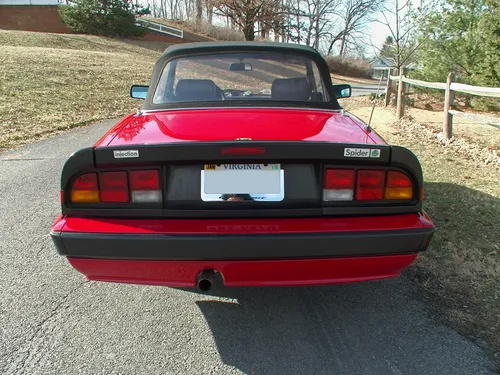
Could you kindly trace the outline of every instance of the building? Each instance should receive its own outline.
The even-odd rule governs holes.
[[[379,56],[370,62],[370,66],[372,71],[372,79],[380,79],[382,75],[383,79],[387,79],[390,74],[391,70],[395,68],[395,65],[392,59],[383,56]]]
[[[64,0],[0,0],[0,29],[67,34],[71,34],[71,31],[62,20],[59,13],[59,5],[67,2]],[[141,41],[156,43],[164,43],[165,45],[196,41],[204,41],[208,38],[185,32],[177,28],[151,21],[145,17],[137,18],[137,24],[147,28],[146,33],[142,38],[135,38]]]
[[[58,10],[59,0],[0,0],[0,29],[32,31],[59,33],[70,33],[69,29],[63,22],[59,15]]]

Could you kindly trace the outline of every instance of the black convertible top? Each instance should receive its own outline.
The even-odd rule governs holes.
[[[316,63],[320,74],[325,84],[330,98],[330,102],[300,104],[310,107],[330,109],[340,109],[339,104],[335,98],[332,89],[332,83],[329,68],[325,60],[317,50],[308,46],[296,44],[275,42],[237,41],[218,41],[216,42],[200,42],[184,43],[172,45],[165,49],[154,66],[147,95],[141,109],[144,110],[157,110],[179,107],[200,107],[221,105],[221,103],[206,102],[190,103],[182,103],[154,104],[152,100],[153,93],[157,86],[164,68],[169,61],[178,57],[184,56],[217,53],[258,52],[266,52],[283,53],[298,56],[303,56],[308,58]],[[241,102],[231,101],[235,104],[247,106],[254,106],[260,104],[255,101],[247,102]],[[283,102],[279,105],[288,106],[292,106],[300,103],[291,102]],[[270,103],[264,103],[266,106]]]
[[[273,42],[237,41],[222,42],[218,41],[216,42],[199,42],[175,44],[168,47],[162,54],[160,58],[169,58],[173,56],[188,54],[207,53],[221,51],[255,51],[278,52],[285,52],[290,53],[314,55],[321,57],[321,56],[317,50],[311,47],[303,45],[288,43]]]

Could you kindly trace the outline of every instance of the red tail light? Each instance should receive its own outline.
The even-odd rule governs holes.
[[[157,170],[141,170],[139,171],[131,171],[130,176],[131,190],[159,190],[159,174]]]
[[[78,177],[73,183],[70,196],[72,203],[159,203],[162,199],[159,174],[159,170],[138,170],[129,172],[123,171],[114,171],[84,174]]]
[[[357,175],[357,179],[356,200],[378,200],[383,199],[384,195],[385,175],[385,171],[373,170],[360,170]]]
[[[355,174],[354,170],[348,169],[326,169],[325,174],[323,196],[324,201],[346,201],[353,200],[354,192],[354,178]]]
[[[393,199],[397,200],[404,199],[411,199],[413,196],[413,192],[412,183],[408,176],[400,172],[396,171],[388,171],[387,176],[387,181],[385,193],[385,199]]]
[[[161,195],[159,178],[159,174],[158,170],[143,170],[139,171],[130,171],[130,178],[132,202],[136,203],[156,203],[161,201]]]
[[[100,193],[98,188],[97,175],[96,173],[88,173],[80,176],[73,182],[71,193],[71,201],[77,203],[100,203]]]
[[[409,200],[413,199],[413,183],[409,176],[402,172],[397,171],[373,170],[358,170],[357,172],[353,169],[337,169],[325,169],[324,178],[323,201],[350,201],[354,200],[361,201],[386,200]],[[421,199],[423,199],[423,190],[421,193]]]
[[[129,197],[127,176],[127,172],[103,172],[99,174],[99,182],[101,193],[101,201],[107,203],[125,203],[129,201]]]
[[[95,173],[88,173],[80,176],[74,181],[73,186],[73,190],[98,190],[97,174]]]
[[[325,180],[324,189],[354,189],[354,170],[344,169],[327,169],[325,175]]]

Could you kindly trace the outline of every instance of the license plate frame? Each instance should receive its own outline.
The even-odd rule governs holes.
[[[284,200],[284,171],[279,163],[242,163],[238,164],[230,163],[225,164],[206,164],[201,171],[201,183],[200,187],[201,195],[201,199],[206,202],[226,201],[265,202],[278,202]],[[260,180],[260,184],[255,182]]]

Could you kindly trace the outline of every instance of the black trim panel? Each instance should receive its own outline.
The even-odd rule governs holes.
[[[117,147],[99,147],[94,150],[95,156],[95,163],[97,168],[113,166],[142,165],[149,165],[160,163],[195,163],[208,164],[220,161],[231,161],[231,163],[246,162],[250,161],[255,162],[264,161],[281,163],[294,161],[300,163],[312,161],[331,162],[340,161],[346,165],[388,165],[392,146],[384,145],[374,145],[347,143],[288,141],[220,141],[218,142],[184,142],[168,144],[141,145]],[[357,158],[344,156],[344,148],[379,149],[380,153],[380,158]],[[221,155],[222,147],[237,148],[265,148],[265,155]],[[129,150],[139,150],[139,158],[114,158],[114,151],[126,151]]]
[[[417,253],[426,250],[435,228],[423,228],[421,229],[382,231],[285,234],[221,235],[113,234],[64,232],[51,234],[59,254],[71,257],[107,259],[179,260],[243,260],[342,257]]]
[[[316,202],[287,202],[274,206],[268,204],[247,206],[231,203],[231,207],[202,204],[195,206],[189,206],[192,202],[181,203],[164,196],[164,203],[152,204],[93,204],[78,205],[69,203],[69,195],[65,193],[61,214],[71,216],[98,217],[167,217],[190,218],[209,217],[213,218],[264,217],[317,217],[325,215],[343,216],[348,215],[376,215],[417,212],[421,211],[422,205],[419,195],[423,182],[422,169],[416,156],[408,149],[397,146],[322,142],[256,141],[228,141],[226,142],[189,142],[173,144],[143,145],[124,147],[103,147],[83,149],[72,155],[65,164],[61,178],[61,189],[67,193],[73,180],[83,173],[118,168],[127,170],[138,168],[161,168],[163,174],[175,167],[193,166],[201,168],[201,164],[228,161],[233,163],[244,162],[275,162],[292,166],[308,164],[337,167],[397,169],[408,174],[413,179],[415,195],[413,201],[335,202],[323,202],[318,194]],[[253,155],[241,156],[221,155],[221,147],[265,147],[265,155]],[[350,158],[344,156],[344,148],[364,148],[381,150],[379,158]],[[138,150],[139,158],[114,158],[114,151],[125,151],[132,149]],[[163,179],[163,185],[168,182]]]
[[[154,209],[130,208],[119,209],[111,208],[91,209],[93,208],[64,208],[63,212],[65,216],[86,217],[101,217],[116,218],[139,217],[144,219],[149,218],[202,218],[206,219],[211,218],[263,218],[270,217],[277,218],[281,217],[286,218],[306,218],[328,216],[364,216],[415,213],[421,212],[421,202],[413,206],[389,206],[371,207],[367,206],[351,207],[336,207],[298,208],[270,209],[252,209],[246,208],[226,210],[222,209]]]

